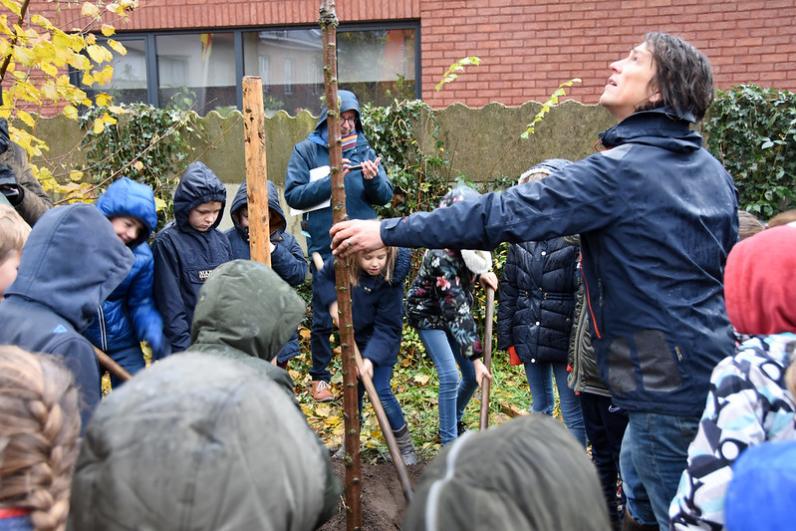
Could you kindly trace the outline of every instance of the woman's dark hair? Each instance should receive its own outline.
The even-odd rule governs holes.
[[[697,122],[702,119],[713,99],[713,81],[711,65],[705,55],[689,43],[675,36],[658,32],[650,32],[645,35],[644,40],[651,52],[655,68],[655,76],[652,81],[662,96],[661,104],[671,107],[680,117],[688,113],[693,114]]]

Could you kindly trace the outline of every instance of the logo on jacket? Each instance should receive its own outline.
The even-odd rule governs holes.
[[[202,270],[198,271],[198,278],[202,281],[204,281],[208,279],[212,271],[213,270]]]

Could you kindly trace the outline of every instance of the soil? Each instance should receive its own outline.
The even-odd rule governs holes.
[[[366,463],[363,459],[362,466],[362,529],[375,531],[400,529],[405,508],[405,500],[400,482],[393,464],[388,462]],[[346,530],[346,516],[341,497],[338,513],[319,529],[322,531]],[[409,474],[413,487],[416,487],[426,463],[419,463],[418,465],[409,467]],[[343,484],[345,473],[345,468],[343,462],[334,460],[333,468]]]

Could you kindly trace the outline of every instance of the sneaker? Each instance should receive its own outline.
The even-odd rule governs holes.
[[[468,431],[467,427],[463,421],[459,421],[458,423],[457,421],[457,436],[461,436],[466,432]]]
[[[329,383],[320,379],[319,381],[311,381],[311,395],[314,400],[320,402],[325,402],[332,401],[334,398]]]

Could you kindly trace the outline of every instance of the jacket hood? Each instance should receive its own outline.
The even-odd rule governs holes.
[[[338,99],[340,103],[340,113],[352,110],[356,112],[356,121],[355,126],[356,132],[361,134],[363,130],[361,119],[360,105],[356,96],[353,92],[346,90],[338,90]],[[328,108],[323,105],[314,130],[309,137],[313,142],[326,146],[328,145],[327,126]]]
[[[270,362],[290,338],[304,315],[305,306],[298,294],[271,269],[261,264],[246,260],[235,260],[217,267],[202,287],[194,315],[191,340],[193,344],[226,346]]]
[[[277,384],[238,361],[205,354],[188,352],[174,355],[145,370],[103,400],[95,412],[84,437],[73,479],[69,528],[84,531],[110,531],[136,529],[183,531],[225,530],[310,530],[319,525],[328,514],[327,491],[328,455],[286,392]]]
[[[147,239],[157,226],[157,215],[153,189],[149,186],[132,180],[127,177],[123,177],[110,185],[106,191],[98,198],[96,205],[105,216],[110,219],[119,216],[128,216],[138,219],[143,224],[144,229],[138,239],[131,243],[129,247],[134,247]]]
[[[402,529],[431,531],[477,529],[511,529],[540,530],[561,529],[607,531],[610,526],[600,484],[594,467],[582,448],[560,423],[545,415],[532,415],[516,419],[482,432],[469,432],[444,449],[425,470],[412,504],[408,508]]]
[[[627,143],[636,143],[650,145],[676,152],[691,152],[702,148],[702,137],[697,132],[690,130],[689,123],[694,121],[691,115],[691,119],[680,117],[669,107],[660,107],[654,109],[639,111],[631,115],[615,126],[607,130],[600,135],[603,145],[610,148]]]
[[[724,290],[727,312],[731,323],[739,333],[752,335],[796,332],[796,283],[793,276],[796,269],[796,227],[785,225],[765,230],[736,244],[732,249],[726,263],[724,279]]]
[[[241,227],[236,213],[243,207],[248,205],[247,188],[247,184],[245,179],[241,184],[233,200],[230,212],[233,223],[236,229],[244,239],[248,240],[248,228]],[[284,231],[287,226],[286,218],[280,203],[278,192],[275,185],[270,181],[268,181],[269,210],[278,215],[281,221],[275,226],[270,226],[271,232],[278,231]]]
[[[212,201],[221,202],[222,212],[226,202],[226,190],[223,184],[211,169],[201,162],[197,161],[190,164],[181,177],[174,196],[174,211],[176,223],[182,231],[193,230],[188,220],[190,210],[201,204]],[[211,228],[216,228],[221,221],[222,215],[220,214]]]
[[[46,306],[71,323],[77,331],[82,331],[94,317],[99,306],[124,279],[133,265],[134,260],[133,253],[115,234],[109,221],[94,205],[76,204],[51,209],[36,222],[24,246],[16,280],[6,291],[5,296],[19,296]]]

